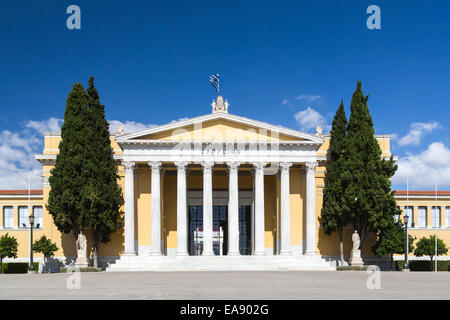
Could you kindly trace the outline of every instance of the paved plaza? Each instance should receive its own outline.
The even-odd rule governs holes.
[[[247,299],[301,299],[450,299],[450,272],[414,272],[407,273],[397,272],[380,272],[379,276],[381,288],[367,289],[368,277],[372,288],[376,283],[372,275],[362,271],[342,271],[338,272],[320,271],[288,271],[284,272],[125,272],[111,273],[107,272],[70,274],[0,274],[0,299],[222,299],[226,300]]]

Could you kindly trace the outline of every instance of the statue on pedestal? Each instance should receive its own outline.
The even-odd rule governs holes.
[[[360,238],[358,232],[355,230],[352,236],[353,245],[349,262],[351,267],[352,266],[363,266],[363,262],[361,258],[361,252],[359,248],[360,246]]]
[[[359,250],[360,244],[360,239],[359,235],[356,230],[355,230],[353,234],[352,235],[353,247],[354,251],[355,249]]]
[[[87,255],[87,241],[85,236],[81,231],[77,239],[76,243],[77,249],[77,259],[75,265],[77,267],[86,267],[88,266]]]

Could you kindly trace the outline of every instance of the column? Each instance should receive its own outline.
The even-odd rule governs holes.
[[[229,191],[228,214],[228,255],[240,255],[239,246],[239,205],[238,182],[238,168],[240,164],[239,162],[227,162],[229,169]]]
[[[124,255],[136,255],[135,246],[135,228],[134,217],[135,213],[134,204],[134,174],[135,162],[129,161],[123,161],[122,164],[124,168],[125,172],[125,197],[124,201],[125,217],[124,221],[125,243],[125,248]]]
[[[255,228],[254,235],[255,233],[254,245],[255,243],[254,255],[265,255],[265,238],[264,221],[265,217],[264,210],[264,167],[268,164],[265,162],[256,162],[253,164],[255,167]]]
[[[426,227],[431,228],[432,228],[433,224],[432,223],[432,206],[427,206],[427,223]]]
[[[412,206],[412,213],[413,217],[412,222],[415,227],[418,227],[418,206]]]
[[[313,255],[317,254],[316,249],[316,218],[315,187],[315,169],[317,165],[317,162],[305,162],[306,174],[306,249],[305,254]]]
[[[148,163],[151,168],[151,238],[150,255],[154,255],[157,256],[161,255],[161,212],[160,207],[161,203],[160,188],[160,182],[161,162],[157,161],[152,161]]]
[[[202,162],[201,164],[203,167],[203,251],[202,255],[206,256],[210,256],[214,255],[213,248],[213,213],[212,190],[212,168],[215,162]]]
[[[445,222],[446,216],[446,210],[445,212],[446,207],[444,206],[440,206],[440,226],[441,228],[446,227],[446,220]]]
[[[290,188],[289,173],[289,169],[292,165],[292,163],[280,163],[281,171],[281,208],[281,233],[280,240],[281,238],[280,251],[280,255],[288,255],[292,254],[290,246]]]
[[[18,224],[19,217],[18,206],[13,206],[13,223],[12,225],[13,229],[21,228],[20,227]]]
[[[186,183],[186,168],[189,162],[174,162],[177,167],[177,247],[176,256],[188,256],[187,243],[188,243],[187,238],[187,203],[186,194],[187,190]]]

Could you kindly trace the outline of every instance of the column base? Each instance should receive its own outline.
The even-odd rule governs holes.
[[[305,255],[313,256],[317,256],[319,254],[315,251],[305,251]]]
[[[227,256],[240,256],[241,255],[240,252],[229,252],[228,251]]]
[[[254,254],[252,255],[257,256],[265,256],[266,254],[266,252],[264,251],[260,251],[258,252],[254,252]]]
[[[136,253],[134,252],[125,252],[120,256],[136,256]]]
[[[279,255],[284,256],[291,256],[292,254],[292,252],[290,251],[280,251]]]
[[[176,254],[174,255],[179,256],[188,256],[189,255],[188,252],[176,252]]]
[[[214,256],[215,255],[213,251],[209,252],[203,252],[201,256]]]
[[[162,253],[160,252],[150,252],[149,255],[152,256],[162,256]]]

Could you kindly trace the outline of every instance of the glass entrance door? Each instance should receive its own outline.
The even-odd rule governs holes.
[[[203,231],[203,206],[188,206],[189,216],[189,255],[201,255],[203,248],[202,242],[196,238],[196,231]],[[250,229],[251,225],[250,221],[251,213],[251,206],[239,206],[239,248],[241,255],[250,255],[251,253],[250,241],[251,233]],[[228,225],[227,218],[228,214],[227,210],[227,206],[213,206],[213,231],[218,232],[221,227],[223,234],[223,246],[222,244],[223,255],[226,255],[228,250]],[[220,244],[218,241],[214,241],[213,246],[214,255],[220,255]]]
[[[200,255],[203,249],[202,244],[195,240],[195,230],[202,230],[203,226],[203,206],[188,206],[189,218],[189,255]]]
[[[227,206],[213,206],[213,231],[217,233],[220,232],[220,228],[223,233],[223,245],[222,249],[223,251],[223,255],[226,255],[228,251],[228,228],[227,217],[228,215],[227,210]],[[215,255],[220,255],[220,246],[219,248],[220,242],[215,240],[213,243],[213,250]]]
[[[239,249],[241,255],[251,255],[251,223],[250,219],[251,215],[251,206],[247,206],[241,205],[239,208]]]

